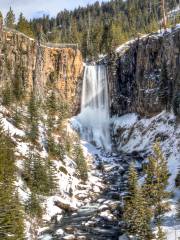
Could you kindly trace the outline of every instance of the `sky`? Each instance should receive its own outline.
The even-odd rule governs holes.
[[[85,6],[85,5],[94,3],[97,0],[0,0],[0,9],[4,15],[4,17],[10,7],[11,6],[17,17],[21,11],[28,19],[35,17],[41,16],[45,13],[51,16],[56,16],[56,15],[60,10],[67,9],[73,9],[79,6]],[[102,0],[98,1],[102,3]]]

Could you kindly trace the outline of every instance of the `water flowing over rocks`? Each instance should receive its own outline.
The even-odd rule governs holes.
[[[118,240],[120,234],[122,234],[123,229],[123,225],[118,221],[122,213],[122,198],[126,195],[127,181],[127,173],[128,167],[130,162],[136,160],[130,155],[118,155],[114,156],[107,154],[103,151],[97,149],[91,145],[86,143],[89,147],[90,152],[92,153],[94,158],[93,167],[91,171],[92,175],[102,179],[104,183],[103,187],[96,186],[99,191],[93,191],[89,193],[92,199],[91,201],[86,204],[82,206],[77,210],[73,212],[67,211],[64,216],[59,222],[52,224],[51,228],[45,231],[42,240],[45,236],[49,236],[49,239],[55,239],[53,240],[64,239],[73,239],[78,240],[82,239],[87,240]],[[99,165],[103,165],[103,170],[99,170]],[[80,185],[80,190],[82,188]]]

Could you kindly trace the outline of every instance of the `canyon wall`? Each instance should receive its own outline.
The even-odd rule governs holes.
[[[121,46],[113,53],[107,57],[104,60],[108,67],[110,104],[111,115],[120,115],[133,112],[136,112],[143,116],[152,116],[160,112],[164,109],[170,110],[174,110],[176,115],[180,116],[180,28],[176,28],[169,33],[161,34],[153,34],[139,37],[138,39],[130,41],[127,43]]]
[[[53,91],[57,92],[63,96],[73,107],[75,113],[78,110],[80,102],[81,88],[83,68],[83,61],[81,53],[78,49],[68,48],[57,48],[44,46],[42,45],[39,47],[37,42],[33,39],[29,38],[23,34],[13,31],[4,30],[1,32],[0,45],[0,85],[2,90],[7,84],[10,84],[18,82],[22,87],[27,96],[37,83],[36,81],[37,77],[39,82],[39,89],[46,93],[48,89],[52,87]]]

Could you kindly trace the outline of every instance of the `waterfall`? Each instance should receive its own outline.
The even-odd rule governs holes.
[[[87,141],[95,143],[97,146],[105,148],[107,151],[111,151],[110,131],[109,126],[109,108],[108,93],[108,89],[107,74],[105,65],[86,65],[84,73],[82,93],[81,106],[81,111],[77,118],[81,125],[82,126],[81,133],[82,138],[86,139]]]

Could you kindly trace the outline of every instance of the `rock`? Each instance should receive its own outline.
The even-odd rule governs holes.
[[[82,201],[86,199],[88,197],[88,193],[86,192],[84,193],[79,193],[75,195],[75,199],[76,197],[77,199]]]
[[[180,116],[180,101],[179,68],[180,46],[179,48],[180,29],[178,29],[172,31],[172,32],[163,36],[159,36],[156,34],[149,35],[139,39],[134,40],[131,44],[126,43],[119,52],[115,52],[107,57],[108,65],[109,93],[111,115],[122,115],[128,113],[136,112],[147,117],[151,117],[159,113],[167,107],[171,110],[174,105],[174,110],[177,116]],[[167,79],[162,83],[161,74],[165,68],[168,74]],[[166,107],[166,101],[163,101],[163,94],[168,88],[167,97],[168,102]],[[123,50],[126,46],[126,51]],[[118,136],[122,135],[120,132]]]
[[[54,202],[55,206],[56,206],[68,212],[72,212],[77,210],[77,208],[76,208],[69,203],[64,202],[60,200],[58,200]]]
[[[59,229],[54,233],[59,236],[64,236],[64,230],[63,229]]]
[[[62,238],[65,240],[76,240],[76,237],[73,235],[68,235]]]
[[[119,240],[129,240],[129,236],[128,238],[127,234],[123,234],[123,235],[119,237]]]
[[[98,199],[97,202],[99,203],[103,203],[105,200],[106,202],[106,200],[102,198],[103,199]]]
[[[110,211],[111,210],[107,210],[102,212],[98,215],[101,217],[105,219],[110,221],[115,220],[115,218]]]
[[[119,207],[120,203],[118,202],[112,201],[114,202],[109,203],[108,205],[111,211],[113,211],[117,209]]]
[[[88,239],[84,236],[79,236],[78,235],[77,240],[85,240]]]
[[[87,221],[89,222],[85,222],[83,225],[87,227],[88,226],[89,226],[93,227],[95,224],[95,222],[93,221]]]
[[[120,200],[120,194],[117,192],[109,192],[108,194],[112,199],[116,200]]]
[[[76,229],[75,228],[71,226],[68,226],[64,228],[65,232],[69,234],[73,234]]]
[[[97,186],[93,186],[93,192],[96,193],[100,193],[101,191],[99,187]]]
[[[85,240],[88,239],[84,236],[79,236],[75,239],[80,240]]]
[[[102,205],[98,208],[98,210],[99,212],[109,209],[108,205],[104,205],[106,204]]]
[[[73,108],[74,114],[79,110],[81,98],[80,94],[81,90],[83,69],[83,60],[81,52],[77,49],[60,47],[49,47],[45,44],[41,47],[42,57],[43,61],[40,62],[42,69],[42,77],[40,77],[40,86],[46,90],[45,87],[49,84],[54,83],[54,90],[59,92],[63,97],[67,99],[70,104],[74,106]],[[0,51],[3,55],[3,63],[2,58],[0,59],[1,73],[1,79],[4,79],[1,83],[1,87],[8,83],[12,83],[15,79],[15,75],[21,76],[19,81],[23,80],[26,84],[27,87],[24,93],[28,97],[34,87],[34,79],[36,64],[35,64],[38,59],[38,48],[35,40],[31,39],[20,33],[12,31],[8,31],[4,29],[1,34],[2,36],[2,41],[0,45]],[[67,80],[68,84],[65,84]],[[66,74],[63,72],[66,71]]]

